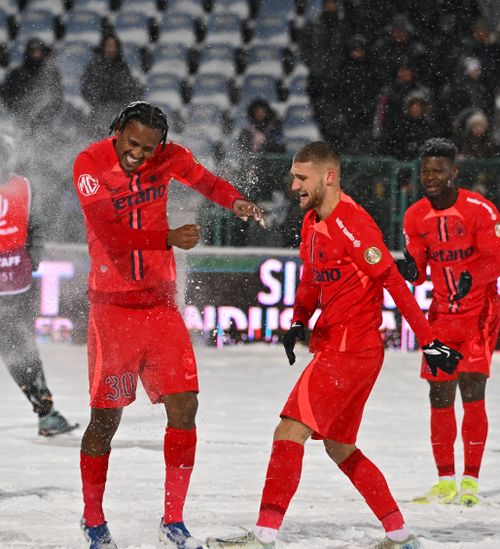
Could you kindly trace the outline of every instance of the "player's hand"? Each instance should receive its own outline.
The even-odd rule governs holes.
[[[168,233],[167,240],[167,246],[174,246],[186,250],[193,248],[198,244],[200,237],[200,228],[198,225],[188,224],[175,229],[171,229]]]
[[[293,365],[296,359],[296,357],[294,353],[294,349],[297,339],[304,341],[305,339],[305,332],[304,325],[300,322],[294,322],[290,328],[285,334],[283,339],[283,343],[288,360],[290,365]]]
[[[454,301],[458,301],[464,297],[468,294],[471,288],[472,284],[472,278],[471,274],[467,271],[463,271],[460,275],[457,285],[457,292],[451,299]]]
[[[448,374],[452,374],[455,370],[459,361],[464,357],[461,353],[447,346],[435,338],[430,344],[422,347],[423,354],[433,376],[437,375],[438,368]]]
[[[245,221],[247,221],[249,217],[253,217],[263,228],[266,228],[263,210],[251,202],[241,199],[237,199],[233,204],[233,213],[238,217]]]
[[[412,256],[410,254],[406,248],[404,251],[404,261],[397,261],[397,266],[400,273],[404,279],[410,282],[413,282],[418,279],[419,274],[416,263]]]

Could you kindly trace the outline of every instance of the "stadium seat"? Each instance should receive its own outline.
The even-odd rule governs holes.
[[[49,10],[34,10],[28,9],[18,16],[19,30],[15,40],[21,42],[25,42],[30,38],[35,36],[49,44],[53,43],[55,39],[54,29],[55,21],[54,15]]]
[[[9,58],[10,56],[9,68],[22,64],[24,58],[26,43],[16,42],[9,44]]]
[[[188,49],[186,45],[181,43],[163,43],[156,46],[153,53],[153,63],[150,73],[158,73],[173,74],[182,78],[186,76],[188,71],[187,60],[187,53]]]
[[[241,19],[234,13],[220,13],[212,15],[207,24],[207,34],[205,40],[206,44],[231,44],[234,46],[238,46],[242,41],[242,36]]]
[[[92,54],[92,48],[86,41],[63,41],[58,47],[55,53],[57,66],[61,75],[63,85],[65,93],[69,102],[79,107],[86,104],[81,96],[81,78],[87,64]]]
[[[8,26],[8,14],[1,9],[0,10],[0,42],[7,43],[8,43],[9,39]]]
[[[167,13],[174,14],[176,13],[181,14],[185,14],[189,15],[193,18],[200,17],[204,17],[205,13],[200,0],[170,0],[168,3]]]
[[[252,40],[253,44],[260,44],[267,45],[271,44],[285,46],[289,45],[290,41],[289,31],[290,29],[290,24],[288,19],[283,16],[274,14],[274,15],[258,16],[255,21],[255,26]]]
[[[307,92],[308,80],[307,76],[303,75],[293,76],[288,86],[288,95],[287,102],[289,105],[296,104],[309,104],[309,97]]]
[[[246,74],[264,74],[272,75],[277,77],[281,75],[282,71],[283,49],[281,46],[265,45],[255,45],[250,47],[247,65]]]
[[[151,102],[156,104],[159,103],[167,104],[171,109],[176,110],[181,108],[182,102],[180,92],[180,87],[181,79],[177,76],[173,74],[152,74],[148,76],[146,91],[146,99]]]
[[[141,0],[140,3],[135,0],[122,0],[121,12],[129,11],[134,12],[139,10],[143,13],[150,17],[158,17],[159,13],[160,13],[157,8],[157,4],[156,0]]]
[[[85,41],[93,45],[97,45],[101,38],[101,28],[102,16],[98,11],[78,10],[74,10],[68,13],[68,17],[66,23],[65,39],[74,41],[76,40]]]
[[[110,10],[110,5],[109,0],[73,0],[73,10],[80,11],[91,11],[96,12],[102,16],[108,14]]]
[[[226,76],[216,73],[198,74],[193,85],[191,103],[196,104],[214,104],[221,108],[228,108],[230,105],[230,101],[228,91],[228,84]]]
[[[114,26],[115,31],[122,42],[134,43],[138,45],[146,45],[149,41],[148,17],[144,12],[134,11],[120,11],[116,18]]]
[[[1,5],[1,11],[3,11],[8,15],[16,15],[18,12],[18,4],[17,0],[2,0]]]
[[[62,0],[29,0],[28,7],[29,10],[45,10],[51,12],[53,16],[60,15],[64,12],[64,6]]]
[[[186,128],[185,133],[188,134],[194,130],[195,133],[202,132],[212,140],[219,140],[222,136],[222,112],[217,104],[192,104],[188,107],[186,115]]]
[[[137,43],[131,42],[122,42],[122,47],[123,55],[132,72],[137,76],[141,77],[143,72],[141,64],[141,60],[140,51]]]
[[[191,15],[184,13],[177,13],[170,8],[166,13],[163,14],[160,25],[160,35],[159,40],[161,44],[176,43],[182,43],[188,46],[195,44],[194,20]]]
[[[199,62],[198,73],[218,73],[227,77],[233,77],[235,73],[234,47],[223,44],[208,44],[201,52],[200,60]]]
[[[235,14],[242,20],[246,20],[249,16],[249,5],[247,0],[215,0],[215,4],[213,8],[213,13],[217,14],[220,13],[230,13]]]
[[[304,138],[312,141],[320,139],[320,133],[317,125],[315,121],[311,107],[308,105],[291,105],[286,110],[283,123],[284,134],[286,139],[293,138]]]
[[[295,0],[261,0],[258,11],[258,18],[263,19],[270,17],[278,16],[284,19],[290,19],[294,15],[295,9]]]
[[[287,137],[286,142],[286,148],[289,153],[294,154],[300,150],[304,146],[311,142],[311,140],[307,138],[301,137]]]
[[[270,75],[250,75],[245,77],[240,88],[239,104],[247,105],[254,99],[264,99],[270,103],[278,101],[277,94],[277,84],[275,78]]]

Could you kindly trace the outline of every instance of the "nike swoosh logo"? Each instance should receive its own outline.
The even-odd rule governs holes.
[[[420,233],[419,232],[418,237],[423,238],[429,234],[431,232],[429,231],[428,231],[424,233]]]
[[[467,361],[471,362],[475,362],[479,361],[484,360],[484,357],[479,357],[475,358],[471,358]]]
[[[470,445],[480,445],[484,444],[484,442],[469,442]]]
[[[185,377],[186,380],[189,380],[197,377],[197,374],[186,374]]]

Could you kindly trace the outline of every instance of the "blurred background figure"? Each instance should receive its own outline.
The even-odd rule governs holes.
[[[29,40],[26,45],[22,64],[9,72],[6,77],[1,92],[5,105],[13,112],[20,130],[25,133],[27,138],[34,136],[35,132],[52,133],[53,129],[52,125],[55,117],[63,102],[63,91],[60,74],[54,62],[51,49],[41,40],[35,37]]]
[[[127,104],[136,100],[144,99],[144,87],[133,75],[123,55],[121,43],[118,37],[113,34],[105,34],[85,68],[81,82],[81,94],[90,106],[89,125],[89,133],[92,138],[104,138],[108,132],[108,121],[113,119],[113,115]]]
[[[498,156],[498,150],[493,141],[490,130],[490,125],[487,117],[483,111],[474,111],[466,118],[465,125],[463,132],[458,140],[458,145],[459,155],[463,158],[493,158]]]
[[[14,380],[33,406],[33,410],[38,416],[38,433],[46,437],[74,430],[79,424],[71,424],[54,408],[52,395],[47,385],[42,364],[35,341],[35,328],[34,324],[36,313],[35,295],[32,286],[32,270],[36,270],[42,255],[44,237],[43,230],[42,205],[32,195],[32,190],[28,180],[11,172],[15,164],[13,139],[1,133],[0,138],[0,304],[2,316],[2,328],[0,332],[0,356],[7,367]]]
[[[285,152],[282,123],[267,101],[260,99],[256,99],[250,103],[247,109],[247,114],[248,126],[240,132],[237,142],[237,147],[241,152],[262,153],[266,152],[277,153],[281,153]]]
[[[300,48],[302,59],[309,70],[308,83],[308,92],[313,110],[322,134],[327,141],[338,145],[340,138],[340,129],[337,122],[341,113],[339,102],[340,97],[339,82],[339,71],[344,57],[345,28],[339,13],[337,0],[323,0],[321,13],[317,17],[307,21],[300,35]]]

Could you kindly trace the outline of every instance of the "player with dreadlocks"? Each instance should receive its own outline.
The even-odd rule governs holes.
[[[246,200],[230,183],[211,173],[196,160],[190,150],[167,139],[168,126],[165,114],[158,107],[139,101],[130,104],[116,117],[111,126],[112,137],[92,144],[77,156],[74,165],[74,183],[84,213],[91,264],[88,282],[89,305],[88,356],[91,416],[81,444],[81,471],[83,488],[84,510],[81,525],[91,549],[116,548],[105,521],[102,504],[112,440],[121,420],[123,408],[134,401],[138,376],[152,402],[165,404],[167,425],[164,436],[164,454],[166,470],[164,511],[159,530],[160,540],[171,547],[182,549],[201,549],[202,544],[191,536],[183,522],[183,508],[194,463],[197,437],[195,423],[198,387],[196,363],[189,335],[175,302],[175,264],[172,246],[187,250],[199,243],[199,226],[188,224],[171,230],[167,220],[167,189],[172,178],[187,185],[242,218],[262,219],[262,212],[252,203]]]

